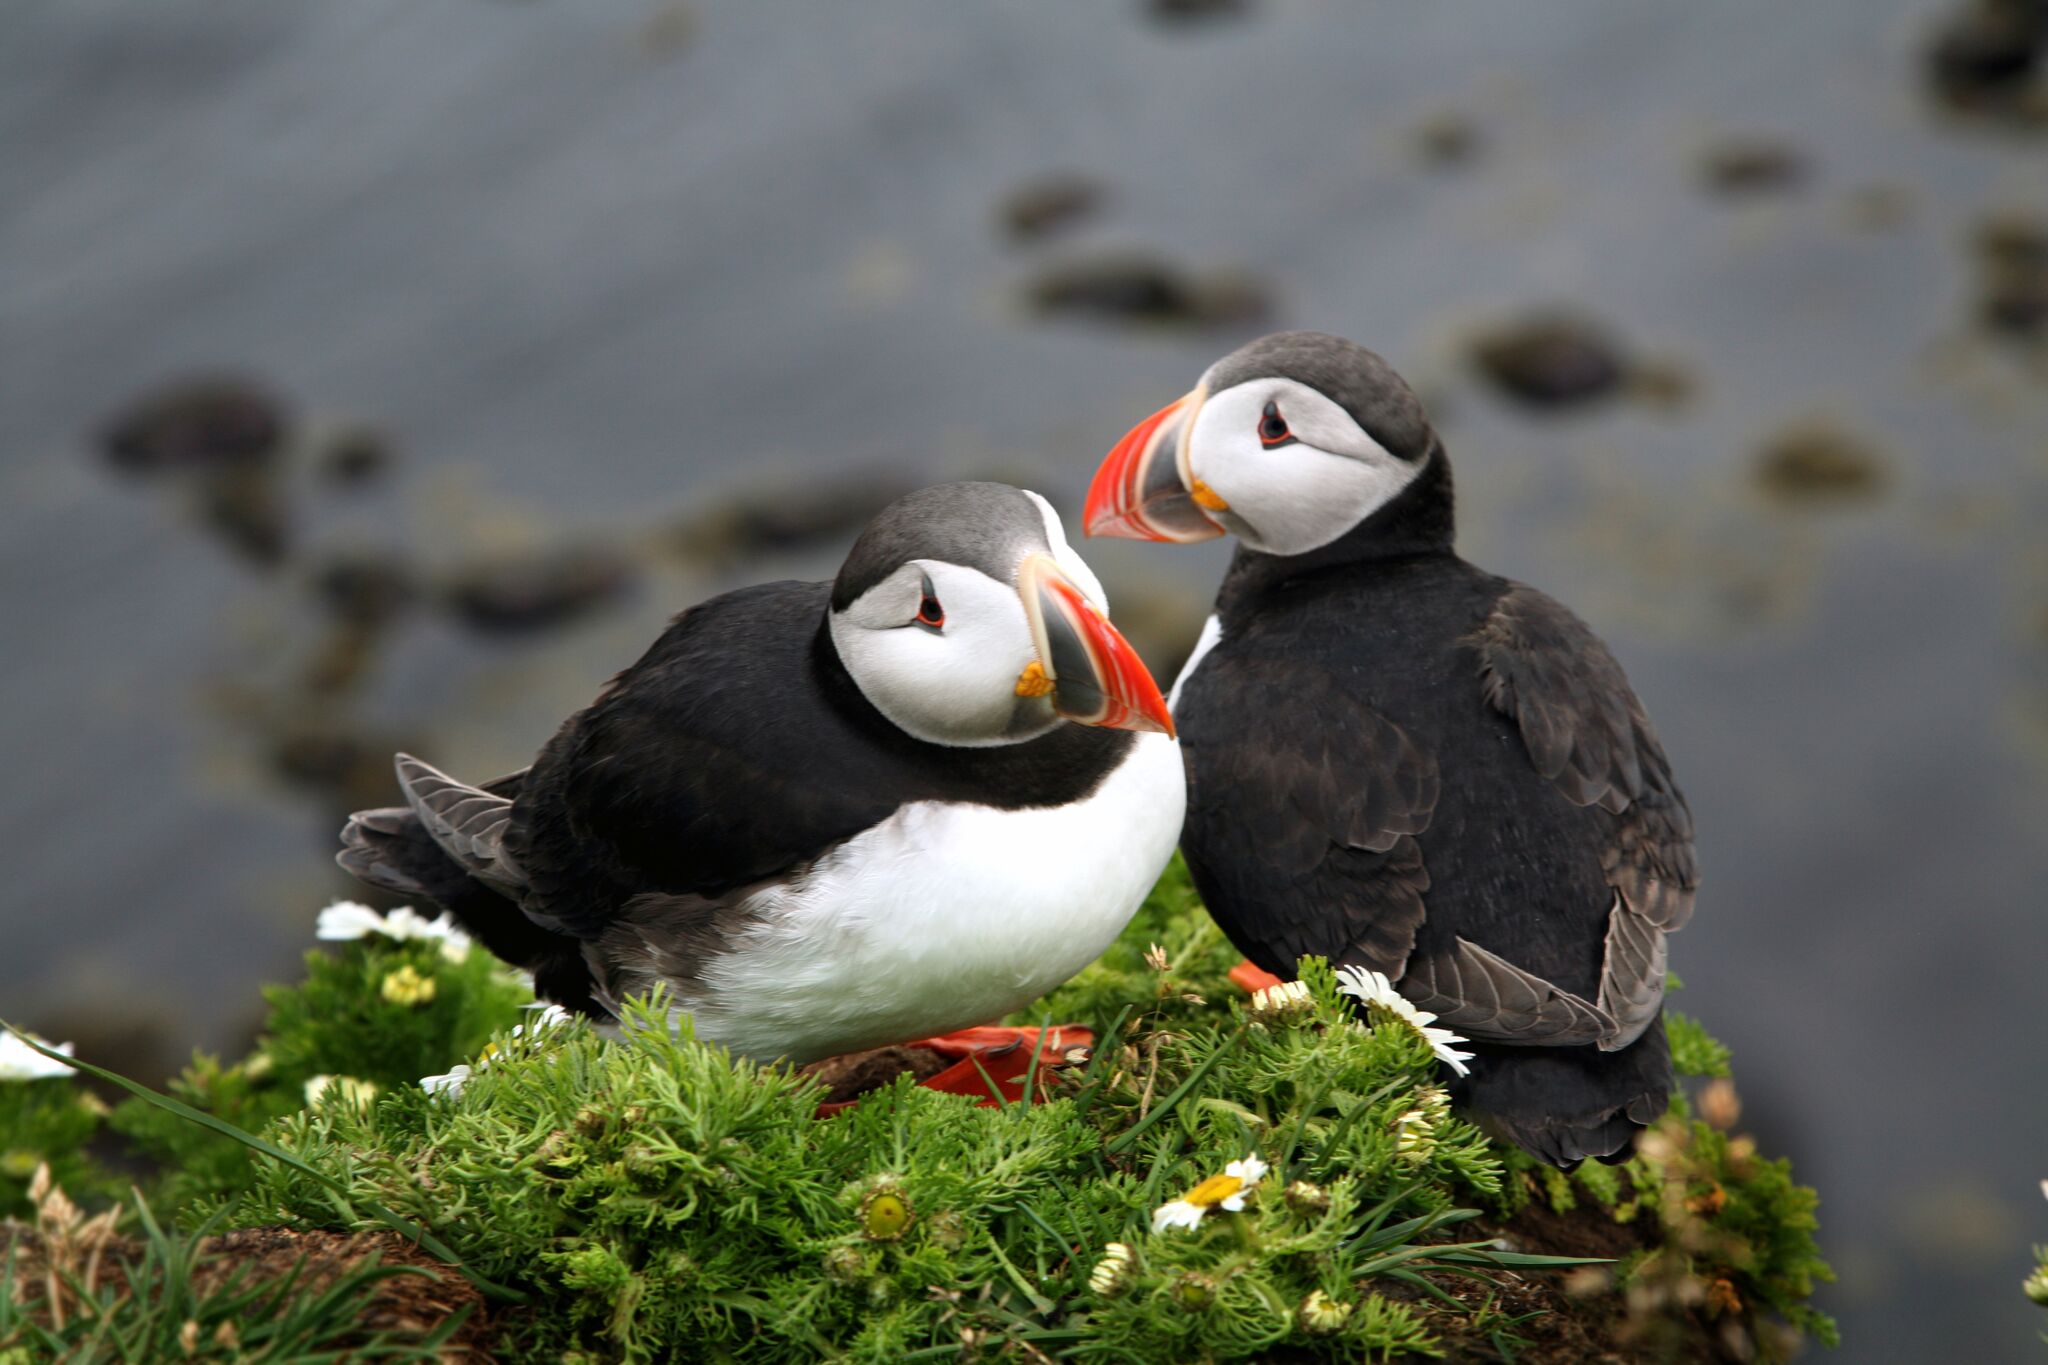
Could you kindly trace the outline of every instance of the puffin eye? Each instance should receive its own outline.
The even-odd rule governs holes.
[[[1280,413],[1276,402],[1268,401],[1264,407],[1262,418],[1258,425],[1258,433],[1263,446],[1270,448],[1286,443],[1291,439],[1291,431],[1285,419]]]
[[[942,628],[945,620],[943,608],[934,593],[933,585],[928,575],[921,575],[921,598],[918,612],[912,623],[936,632]]]

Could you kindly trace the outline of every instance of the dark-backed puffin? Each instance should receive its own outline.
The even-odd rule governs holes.
[[[477,788],[402,754],[396,768],[408,805],[356,813],[344,829],[340,865],[372,885],[444,906],[498,956],[533,971],[537,994],[605,1020],[629,997],[665,982],[698,1034],[748,1058],[802,1062],[978,1025],[1032,1001],[1098,956],[1122,929],[1172,854],[1183,814],[1183,769],[1165,703],[1142,661],[1107,620],[1104,593],[1039,495],[980,481],[928,487],[891,504],[862,531],[834,582],[775,582],[726,593],[682,613],[644,655],[566,722],[527,770]]]
[[[1479,1046],[1459,1098],[1497,1133],[1558,1166],[1627,1155],[1634,1130],[1664,1113],[1672,1081],[1661,1017],[1668,934],[1687,921],[1697,886],[1691,818],[1648,717],[1607,648],[1576,615],[1540,591],[1478,569],[1455,554],[1451,469],[1416,396],[1379,356],[1341,337],[1293,331],[1257,340],[1211,366],[1195,389],[1134,428],[1104,461],[1085,504],[1087,534],[1187,542],[1231,532],[1241,542],[1202,635],[1170,698],[1189,771],[1184,851],[1201,895],[1230,938],[1259,968],[1288,977],[1304,953],[1386,974],[1407,999]]]

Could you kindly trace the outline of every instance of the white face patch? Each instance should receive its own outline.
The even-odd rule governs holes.
[[[1274,377],[1246,381],[1207,398],[1188,436],[1187,469],[1229,506],[1211,514],[1253,549],[1277,555],[1301,554],[1332,542],[1398,495],[1418,475],[1421,466],[1396,458],[1362,429],[1346,410],[1315,390],[1294,380]],[[1260,425],[1271,402],[1295,439],[1268,449],[1261,439]]]
[[[937,560],[912,560],[829,619],[833,646],[866,699],[901,729],[926,742],[955,746],[980,746],[1016,742],[1049,729],[1058,722],[1048,700],[1017,697],[1018,677],[1038,657],[1023,604],[1013,584],[999,583],[980,571]],[[944,616],[937,630],[917,623],[926,578]]]

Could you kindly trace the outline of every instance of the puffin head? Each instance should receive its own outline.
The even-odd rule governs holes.
[[[829,612],[829,636],[842,663],[865,698],[898,727],[921,741],[952,746],[999,745],[1031,739],[1064,722],[1173,734],[1167,706],[1142,660],[1108,620],[1106,599],[1097,578],[1067,544],[1059,517],[1041,495],[989,481],[928,486],[886,507],[860,534],[834,583]]]
[[[1274,555],[1299,555],[1329,544],[1394,499],[1432,462],[1443,458],[1426,414],[1408,386],[1378,355],[1344,338],[1301,331],[1272,334],[1244,346],[1211,366],[1193,391],[1144,420],[1120,441],[1097,471],[1084,506],[1086,534],[1187,543],[1233,532],[1247,547]]]

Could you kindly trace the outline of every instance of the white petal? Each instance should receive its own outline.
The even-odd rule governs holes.
[[[420,1080],[421,1087],[430,1094],[457,1097],[473,1072],[468,1064],[458,1064],[448,1073],[425,1077]]]
[[[1199,1224],[1205,1212],[1203,1208],[1184,1201],[1175,1201],[1160,1207],[1154,1214],[1152,1229],[1155,1234],[1172,1227],[1194,1228]]]
[[[1225,1173],[1239,1178],[1247,1185],[1256,1183],[1267,1173],[1268,1167],[1256,1154],[1249,1154],[1246,1158],[1228,1163]]]
[[[1436,1057],[1451,1068],[1460,1078],[1469,1074],[1469,1068],[1463,1064],[1473,1057],[1474,1053],[1457,1050],[1454,1045],[1468,1040],[1446,1029],[1428,1028],[1423,1030],[1424,1039],[1429,1042]]]
[[[1233,1212],[1242,1211],[1245,1206],[1245,1195],[1241,1192],[1227,1197],[1220,1202],[1219,1207],[1226,1211]]]
[[[70,1076],[73,1069],[39,1053],[11,1032],[0,1032],[0,1080],[25,1081]],[[72,1052],[72,1043],[54,1044],[54,1050],[69,1056]]]
[[[431,923],[407,905],[391,910],[386,917],[382,932],[388,937],[399,940],[436,937]]]
[[[320,911],[316,923],[316,938],[328,941],[344,941],[358,939],[370,934],[385,932],[385,920],[378,912],[361,903],[342,901],[333,904]]]

